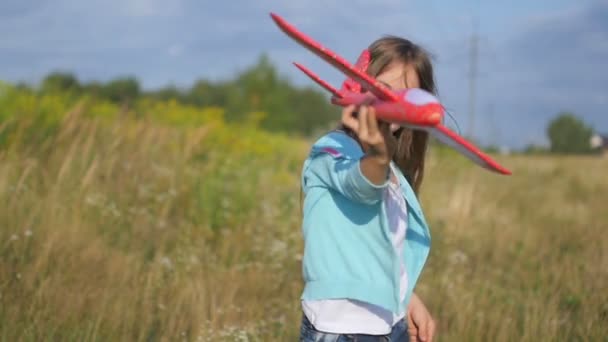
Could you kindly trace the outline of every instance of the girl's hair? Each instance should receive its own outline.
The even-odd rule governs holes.
[[[370,53],[370,62],[366,73],[373,77],[378,77],[392,62],[400,62],[406,65],[411,65],[415,70],[419,78],[420,88],[436,95],[436,88],[430,54],[426,50],[406,39],[393,36],[385,36],[372,43],[368,49]],[[428,132],[403,128],[396,132],[397,145],[393,160],[402,172],[417,194],[423,179],[425,158],[428,142]],[[346,127],[340,126],[341,130],[353,135]]]

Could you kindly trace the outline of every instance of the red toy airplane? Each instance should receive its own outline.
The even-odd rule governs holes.
[[[374,107],[379,118],[386,121],[415,129],[424,130],[428,132],[440,141],[458,151],[480,166],[500,174],[511,175],[510,171],[500,165],[469,142],[440,123],[443,119],[444,109],[435,96],[421,89],[415,88],[393,91],[365,73],[369,59],[369,52],[365,50],[357,63],[357,67],[353,67],[350,63],[335,53],[321,45],[272,12],[272,18],[281,30],[297,42],[341,71],[350,78],[344,82],[342,89],[337,90],[302,65],[294,63],[297,67],[317,83],[333,94],[332,103],[341,106],[345,106],[353,104],[361,104],[365,101],[369,101],[369,96],[361,93],[361,87],[373,94],[375,98],[370,106]]]

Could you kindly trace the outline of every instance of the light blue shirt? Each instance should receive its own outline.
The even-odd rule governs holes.
[[[400,260],[392,245],[388,218],[383,197],[383,190],[389,186],[389,178],[382,186],[371,183],[361,172],[360,161],[364,153],[356,141],[342,132],[336,131],[324,136],[314,144],[302,170],[302,186],[305,197],[303,211],[304,215],[302,228],[305,242],[303,261],[303,275],[305,283],[302,300],[336,299],[345,298],[363,301],[380,306],[396,314],[403,311],[409,302],[413,290],[428,256],[430,245],[430,233],[419,203],[413,190],[401,172],[391,162],[391,168],[399,179],[401,190],[407,202],[407,232],[403,255],[409,282],[405,300],[399,299]]]

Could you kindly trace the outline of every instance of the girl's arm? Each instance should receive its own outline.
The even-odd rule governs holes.
[[[381,185],[385,183],[387,178],[391,159],[383,136],[378,127],[378,122],[373,108],[365,106],[360,106],[357,117],[353,116],[356,106],[347,106],[342,113],[342,123],[356,134],[366,155],[362,158],[360,166],[362,174],[375,185]]]
[[[345,141],[336,141],[332,142],[343,147],[341,152],[331,148],[319,148],[321,153],[313,157],[305,172],[304,177],[305,183],[312,175],[316,178],[325,186],[337,191],[353,201],[368,204],[374,204],[381,199],[382,191],[388,184],[390,160],[383,137],[379,130],[374,110],[363,105],[359,110],[357,119],[353,115],[355,109],[354,105],[343,109],[342,120],[343,124],[356,133],[365,154],[363,157],[348,155],[350,151],[359,150],[355,142],[349,138]]]
[[[407,311],[407,316],[408,334],[410,338],[410,341],[417,341],[432,342],[436,331],[436,324],[428,310],[420,298],[414,293],[413,293],[410,300]]]
[[[320,183],[324,186],[340,193],[352,201],[372,205],[378,202],[382,197],[382,191],[388,184],[388,177],[385,176],[385,181],[379,184],[377,178],[373,181],[366,176],[364,169],[370,171],[366,168],[369,166],[373,169],[372,161],[366,161],[366,158],[356,159],[340,156],[336,156],[329,153],[322,153],[312,159],[304,174],[304,183],[313,186]]]

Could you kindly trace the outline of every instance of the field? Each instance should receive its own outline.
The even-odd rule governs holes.
[[[222,121],[221,109],[204,110],[180,107],[173,103],[140,104],[140,109],[131,111],[88,100],[74,101],[59,97],[35,98],[12,93],[10,97],[0,91],[0,332],[1,341],[297,341],[301,314],[299,310],[301,252],[299,171],[310,141],[260,132],[253,121],[236,126]],[[439,323],[438,341],[607,341],[608,330],[608,158],[589,157],[515,156],[497,158],[515,172],[511,177],[497,176],[475,167],[461,157],[436,147],[432,148],[421,199],[433,234],[432,253],[417,290]]]

